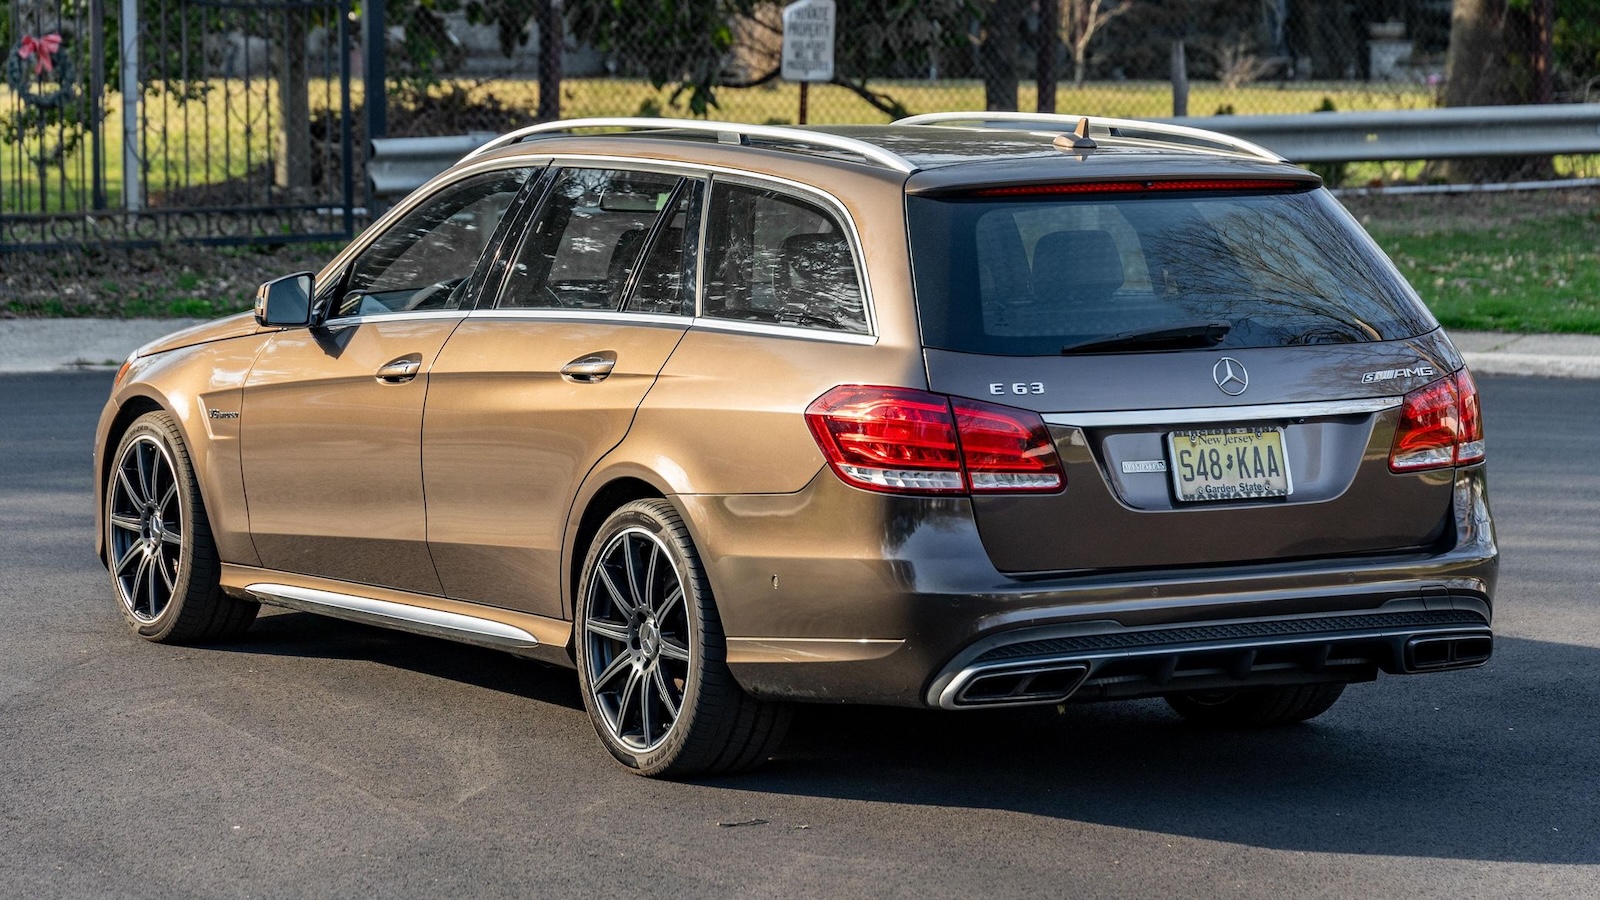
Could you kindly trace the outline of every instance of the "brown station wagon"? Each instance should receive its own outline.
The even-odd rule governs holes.
[[[142,347],[120,370],[97,433],[98,541],[121,611],[138,634],[156,641],[217,641],[241,635],[264,603],[480,644],[575,668],[600,741],[621,763],[649,776],[731,771],[763,761],[782,738],[792,701],[892,704],[953,710],[1159,696],[1191,721],[1236,726],[1304,721],[1327,710],[1350,682],[1481,665],[1489,656],[1497,551],[1486,495],[1480,397],[1460,355],[1389,261],[1313,175],[1258,147],[1218,134],[1140,121],[952,112],[882,126],[815,129],[653,120],[582,120],[535,126],[491,141],[392,209],[322,270],[264,284],[255,309]]]

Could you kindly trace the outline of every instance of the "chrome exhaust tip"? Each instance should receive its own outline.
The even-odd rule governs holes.
[[[1424,672],[1476,667],[1484,664],[1492,654],[1493,644],[1492,635],[1485,633],[1432,635],[1411,638],[1405,646],[1405,663],[1407,672]]]
[[[940,706],[949,709],[1056,703],[1064,701],[1075,692],[1089,675],[1090,665],[1080,662],[1046,662],[1014,667],[966,670],[960,673],[942,693]]]

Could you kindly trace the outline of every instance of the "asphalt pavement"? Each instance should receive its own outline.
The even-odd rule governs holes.
[[[1135,897],[1600,897],[1600,621],[1600,399],[1592,381],[1482,376],[1494,508],[1504,555],[1494,658],[1482,669],[1354,685],[1332,711],[1309,725],[1258,732],[1213,732],[1184,725],[1157,702],[1004,712],[941,713],[857,708],[806,708],[780,758],[753,774],[694,783],[649,782],[620,770],[597,744],[569,673],[488,651],[290,612],[266,611],[245,640],[225,646],[168,647],[135,639],[115,612],[106,573],[92,555],[89,443],[109,374],[0,375],[0,880],[2,897],[984,896]]]

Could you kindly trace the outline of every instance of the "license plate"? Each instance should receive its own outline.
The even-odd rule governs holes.
[[[1292,491],[1292,481],[1283,448],[1283,429],[1279,427],[1238,427],[1234,428],[1201,429],[1170,432],[1167,437],[1171,474],[1177,498],[1186,502],[1244,500],[1289,496]]]

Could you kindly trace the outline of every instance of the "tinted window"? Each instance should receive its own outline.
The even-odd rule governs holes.
[[[704,186],[701,181],[687,181],[679,193],[670,215],[658,223],[646,256],[624,307],[624,311],[659,314],[692,315],[694,311],[697,248]]]
[[[1375,252],[1335,201],[1323,191],[1266,194],[1012,199],[907,198],[916,288],[925,344],[936,348],[1004,355],[1049,355],[1066,345],[1126,332],[1214,320],[1232,326],[1218,347],[1236,348],[1390,340],[1415,336],[1434,327],[1432,319],[1392,267]]]
[[[332,316],[366,315],[405,311],[459,308],[466,298],[469,278],[500,221],[531,171],[525,168],[475,175],[446,189],[418,206],[371,244],[355,261],[344,297],[336,304]]]
[[[660,174],[588,169],[563,170],[529,226],[510,269],[498,304],[499,308],[544,308],[619,309],[631,275],[642,257],[652,228],[672,199],[681,178]]]
[[[794,325],[858,333],[868,332],[858,273],[846,233],[833,216],[815,204],[773,191],[719,183],[713,185],[707,243],[707,283],[704,315],[712,317]]]

